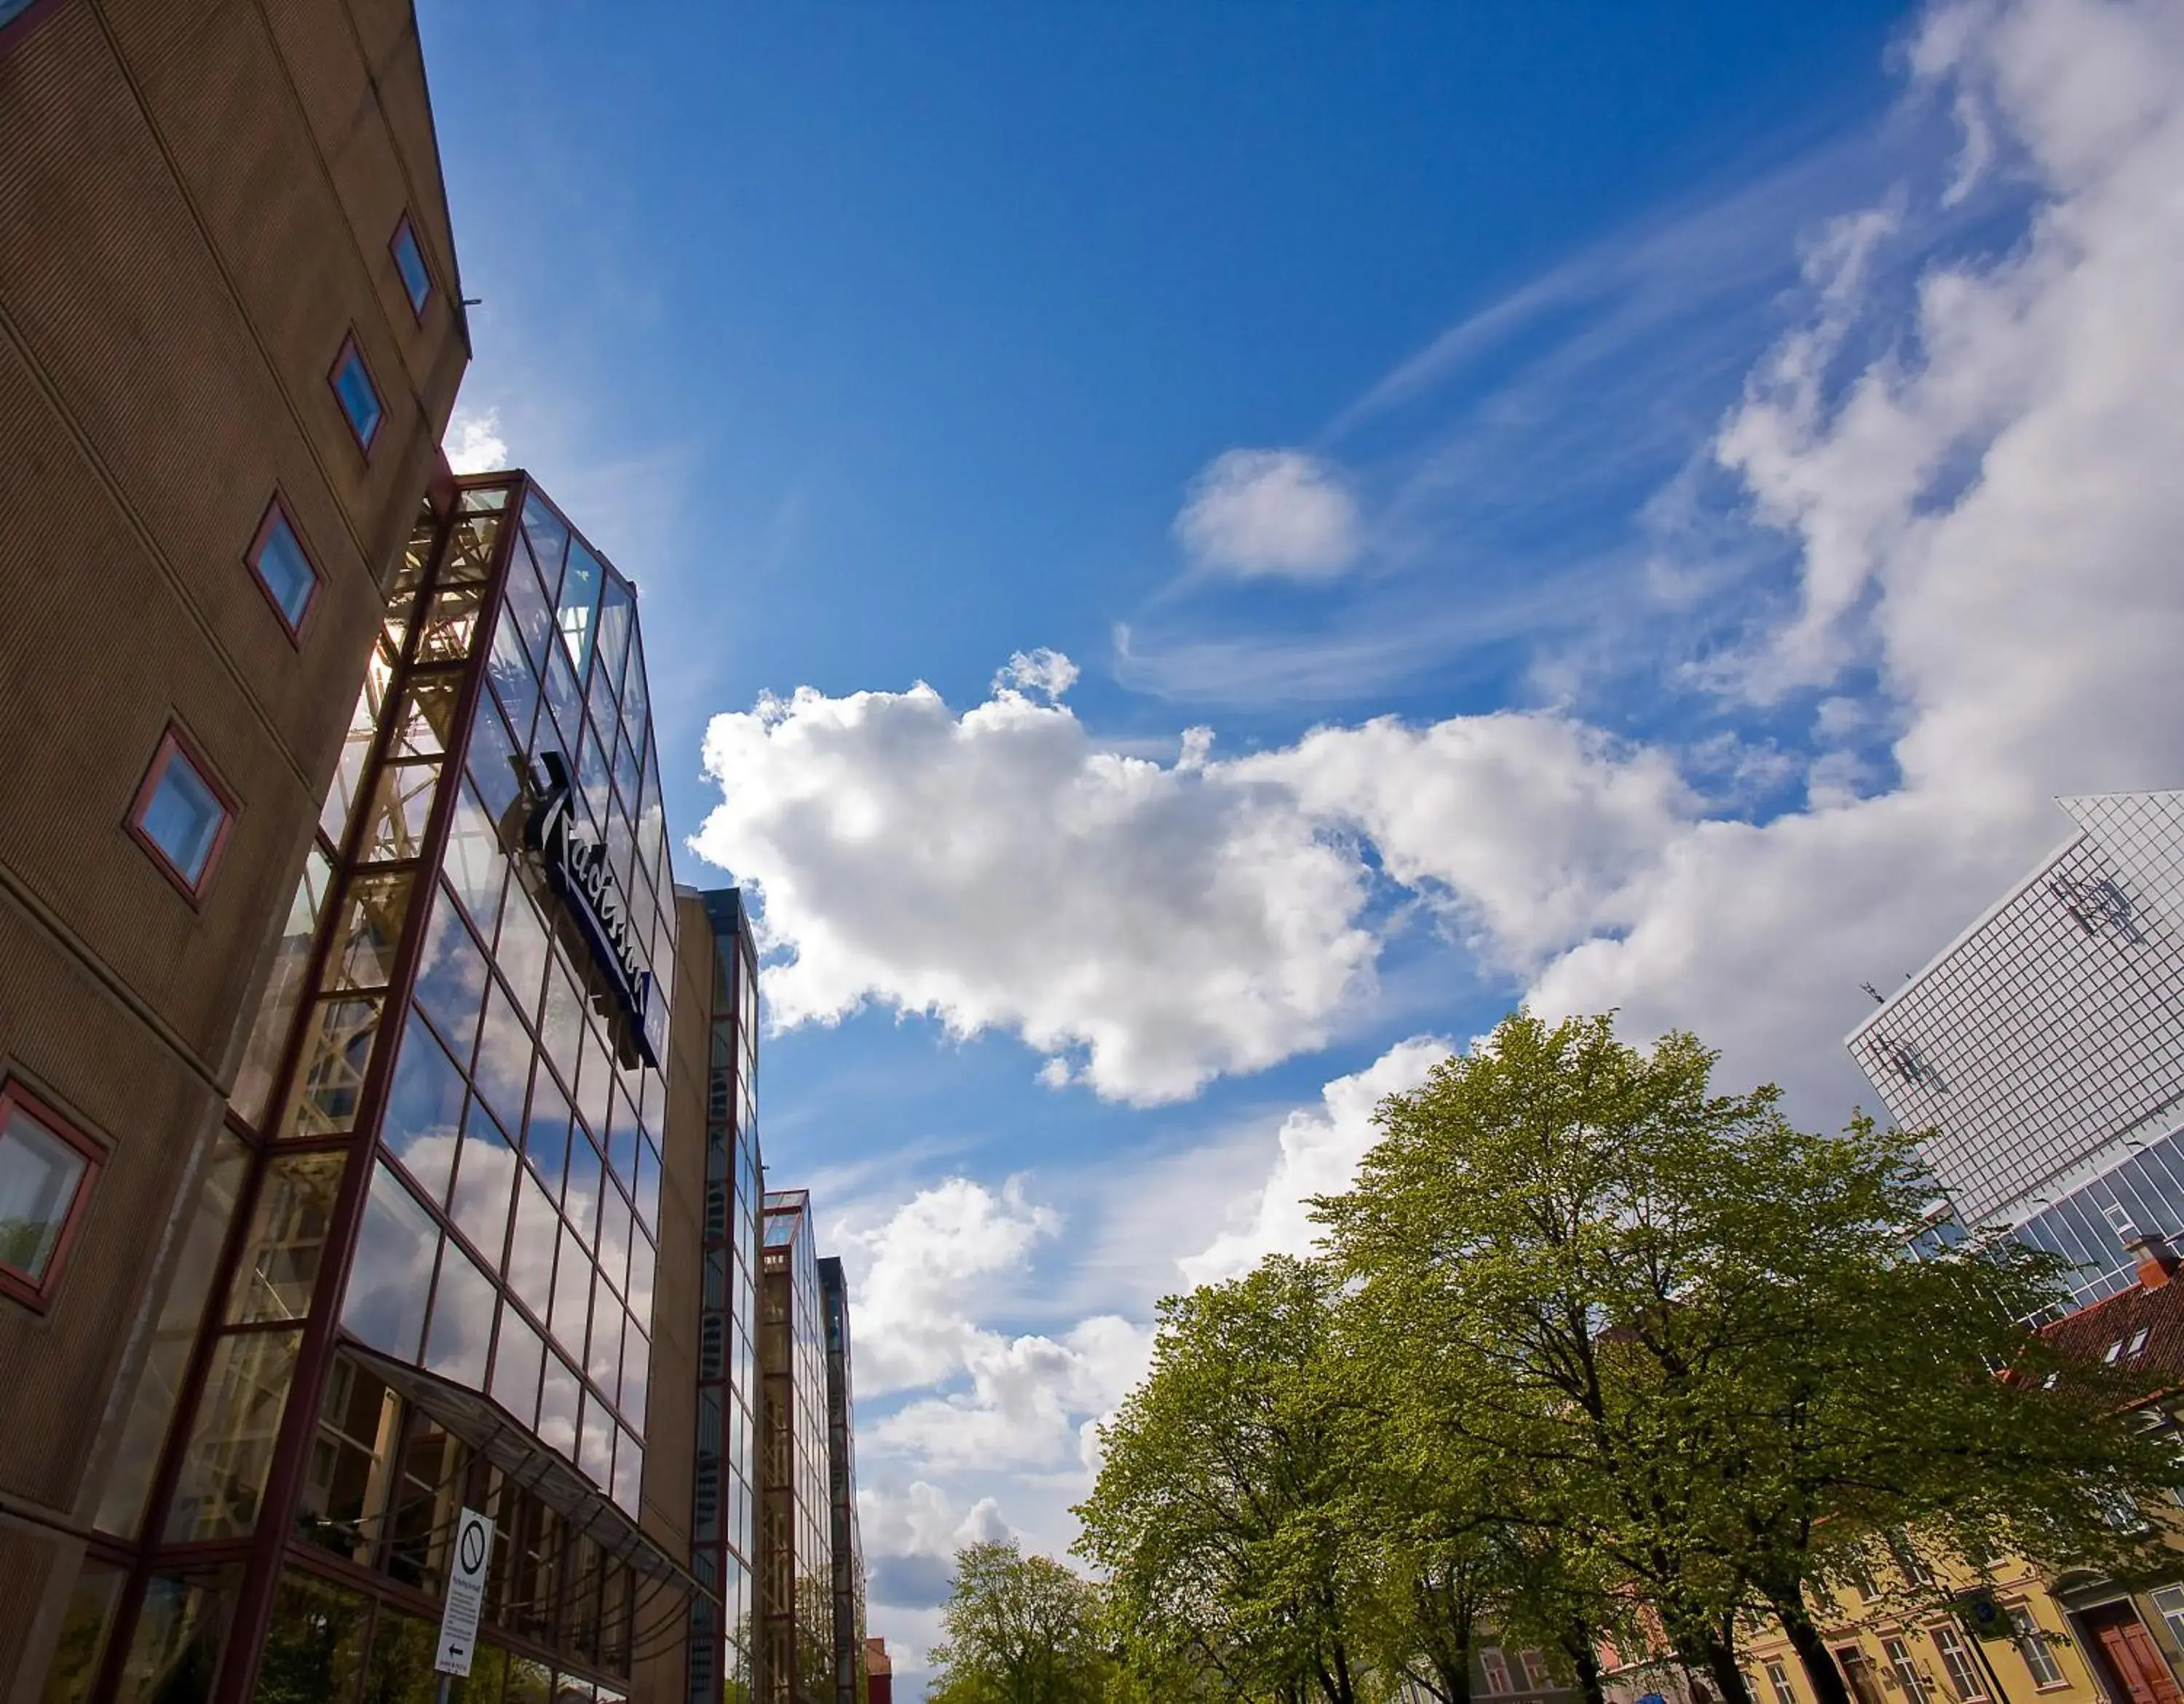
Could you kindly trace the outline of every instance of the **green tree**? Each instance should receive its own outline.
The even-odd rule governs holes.
[[[1083,1527],[1078,1550],[1106,1572],[1118,1621],[1131,1640],[1168,1659],[1217,1673],[1230,1697],[1355,1704],[1363,1695],[1355,1626],[1366,1596],[1341,1442],[1342,1400],[1324,1372],[1334,1316],[1334,1283],[1317,1265],[1276,1256],[1245,1277],[1162,1300],[1150,1373],[1100,1433],[1106,1455],[1092,1495],[1076,1510]]]
[[[2103,1503],[2159,1483],[2158,1450],[2114,1416],[2117,1391],[2106,1382],[1995,1376],[2040,1358],[2020,1321],[2055,1299],[2054,1265],[2014,1244],[1962,1249],[1935,1260],[1903,1258],[1925,1197],[1912,1145],[1861,1119],[1836,1137],[1800,1133],[1779,1114],[1776,1090],[1715,1093],[1713,1053],[1679,1033],[1643,1053],[1617,1041],[1605,1016],[1548,1025],[1519,1013],[1470,1055],[1443,1063],[1419,1090],[1383,1103],[1383,1132],[1351,1193],[1318,1203],[1332,1251],[1384,1368],[1457,1453],[1500,1457],[1520,1487],[1507,1522],[1567,1578],[1628,1588],[1653,1606],[1679,1656],[1737,1704],[1747,1698],[1736,1657],[1739,1617],[1757,1609],[1780,1616],[1824,1700],[1843,1704],[1842,1687],[1805,1609],[1807,1588],[1829,1577],[1864,1533],[1905,1522],[1939,1522],[1960,1536],[2007,1534],[2029,1555],[2122,1560],[2134,1541],[2104,1518]]]
[[[945,1640],[927,1654],[936,1675],[928,1695],[929,1704],[1098,1704],[1106,1694],[1110,1662],[1101,1643],[1101,1603],[1098,1588],[1061,1564],[1037,1555],[1026,1556],[1014,1540],[975,1544],[958,1552],[950,1594],[942,1610]]]

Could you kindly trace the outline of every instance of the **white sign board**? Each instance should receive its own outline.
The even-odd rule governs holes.
[[[461,1677],[470,1675],[494,1531],[493,1520],[465,1506],[460,1511],[446,1589],[435,1668],[440,1673]]]

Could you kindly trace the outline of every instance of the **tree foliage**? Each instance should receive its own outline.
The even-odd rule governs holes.
[[[934,1674],[928,1704],[1096,1704],[1108,1696],[1109,1657],[1102,1645],[1102,1607],[1098,1589],[1067,1567],[1040,1556],[1025,1556],[1014,1540],[975,1544],[958,1552],[949,1598],[942,1608],[944,1642],[928,1652]]]

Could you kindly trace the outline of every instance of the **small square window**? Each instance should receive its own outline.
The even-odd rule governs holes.
[[[49,1109],[11,1081],[0,1088],[0,1291],[38,1307],[45,1305],[58,1277],[77,1210],[100,1166],[98,1151]]]
[[[384,419],[383,406],[353,333],[345,340],[330,377],[331,384],[360,446],[369,450]]]
[[[277,496],[268,510],[246,559],[292,637],[298,633],[319,584],[319,575]]]
[[[421,320],[432,288],[432,278],[410,218],[405,212],[397,226],[390,245],[400,279],[415,315]]]
[[[131,815],[131,828],[156,855],[164,869],[192,900],[201,892],[233,816],[233,806],[171,727],[163,739]]]

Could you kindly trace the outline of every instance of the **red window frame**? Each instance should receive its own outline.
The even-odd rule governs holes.
[[[299,646],[326,583],[326,575],[318,565],[293,515],[276,489],[244,554],[244,562],[291,642]],[[313,589],[305,601],[301,618],[292,623],[259,565],[276,519],[285,521],[312,577]]]
[[[388,248],[405,300],[410,302],[416,322],[421,326],[437,288],[431,265],[409,212],[405,209],[389,238]],[[409,235],[426,277],[426,289],[422,299],[411,299],[401,262],[400,244],[405,232]]]
[[[18,1078],[0,1079],[0,1131],[4,1131],[12,1114],[21,1111],[47,1132],[75,1151],[85,1160],[85,1169],[71,1198],[43,1276],[36,1279],[0,1260],[0,1293],[41,1313],[49,1308],[90,1198],[106,1158],[105,1152],[39,1096],[28,1090]]]
[[[155,866],[194,908],[201,908],[203,895],[215,872],[240,808],[239,802],[179,723],[169,722],[131,802],[125,824],[130,834],[151,856]],[[203,869],[194,886],[142,826],[142,818],[167,768],[175,755],[181,755],[213,793],[225,812]]]
[[[387,424],[387,399],[370,366],[353,327],[346,335],[327,373],[327,383],[340,416],[369,464],[376,442]],[[352,354],[361,366],[381,409],[368,438],[359,433],[342,394],[337,380]]]

